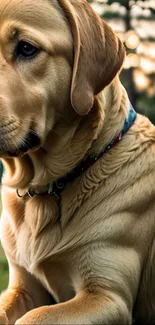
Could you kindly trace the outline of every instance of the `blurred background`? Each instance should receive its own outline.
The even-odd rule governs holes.
[[[88,1],[96,12],[101,16],[103,20],[107,22],[116,32],[125,45],[127,54],[124,64],[124,68],[121,74],[121,80],[127,91],[131,102],[136,111],[148,116],[155,125],[155,0],[88,0]]]
[[[126,48],[127,55],[121,75],[121,80],[127,91],[131,102],[136,111],[146,115],[155,125],[155,0],[121,0],[117,1],[113,0],[88,0],[88,1],[94,9],[102,18],[105,21],[116,31],[122,41],[123,41]],[[2,250],[0,246],[0,292],[5,289],[8,281],[7,263]]]

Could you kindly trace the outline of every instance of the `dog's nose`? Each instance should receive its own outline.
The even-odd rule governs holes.
[[[29,150],[33,148],[37,147],[41,144],[40,137],[36,134],[31,131],[32,132],[29,132],[20,146],[19,149],[20,152],[25,153]]]

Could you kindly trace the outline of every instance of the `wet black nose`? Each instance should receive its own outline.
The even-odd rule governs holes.
[[[37,147],[41,144],[40,137],[38,135],[33,133],[34,132],[29,132],[25,138],[22,144],[20,145],[19,150],[20,152],[25,153],[29,150],[33,148]]]

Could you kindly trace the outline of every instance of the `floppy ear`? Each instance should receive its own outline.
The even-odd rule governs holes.
[[[71,92],[71,103],[76,112],[82,115],[88,114],[94,103],[94,96],[96,95],[105,87],[110,83],[120,69],[122,65],[125,53],[124,46],[109,26],[102,21],[100,17],[96,14],[86,0],[58,0],[67,18],[73,36],[74,46],[74,62]]]

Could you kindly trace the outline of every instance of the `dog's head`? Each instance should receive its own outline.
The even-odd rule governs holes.
[[[15,156],[37,148],[42,145],[61,114],[69,118],[68,107],[76,114],[85,115],[90,111],[94,103],[94,96],[110,83],[120,69],[124,58],[124,49],[121,42],[114,33],[94,12],[85,0],[0,0],[0,156],[7,155]]]

